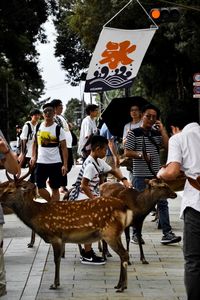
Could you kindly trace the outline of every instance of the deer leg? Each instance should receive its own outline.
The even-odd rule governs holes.
[[[125,233],[126,241],[127,251],[129,252],[130,238],[130,226],[129,226],[127,227],[126,227],[124,231]],[[131,265],[130,258],[128,261],[128,265]]]
[[[143,248],[141,240],[141,235],[143,222],[136,225],[138,226],[134,227],[136,228],[136,232],[138,240],[139,247],[140,251],[140,259],[142,262],[142,264],[149,264],[148,261],[146,261],[143,250]]]
[[[107,240],[106,240],[108,244],[119,256],[121,261],[120,272],[119,281],[117,285],[117,286],[114,287],[118,290],[115,292],[123,292],[125,288],[126,290],[127,288],[127,269],[129,257],[128,253],[125,249],[123,245],[121,240],[121,236],[113,236],[112,239],[110,238]]]
[[[83,249],[81,244],[78,244],[80,256],[81,255],[82,257],[83,253]]]
[[[98,242],[98,248],[99,252],[102,252],[103,254],[103,249],[102,244],[100,239]]]
[[[102,251],[103,255],[102,255],[105,260],[106,260],[106,257],[112,257],[112,256],[108,249],[108,245],[105,240],[102,240],[103,250]]]
[[[63,243],[62,246],[62,256],[60,257],[65,258],[65,243]]]
[[[30,243],[28,243],[27,247],[30,248],[32,248],[35,242],[35,233],[32,229],[31,235],[31,239]]]
[[[55,272],[54,282],[50,287],[50,289],[57,289],[60,285],[60,263],[62,254],[63,246],[62,242],[56,242],[58,243],[53,243],[52,245],[54,253]]]

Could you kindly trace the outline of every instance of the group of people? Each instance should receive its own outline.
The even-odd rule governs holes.
[[[185,283],[188,300],[196,300],[200,298],[200,289],[199,285],[200,277],[200,180],[198,181],[200,174],[200,157],[198,153],[200,148],[200,126],[194,119],[190,112],[176,114],[172,114],[168,121],[170,125],[172,136],[169,140],[168,134],[160,119],[160,112],[156,106],[148,104],[142,107],[135,105],[130,107],[130,114],[133,120],[126,124],[124,128],[123,140],[125,156],[132,159],[132,167],[130,177],[132,185],[139,191],[143,191],[146,187],[145,178],[153,178],[155,175],[159,178],[167,180],[175,180],[183,171],[188,179],[185,184],[181,211],[181,216],[184,220],[183,245],[183,250],[185,261]],[[89,191],[88,186],[100,173],[100,171],[106,172],[106,168],[97,170],[91,159],[94,159],[99,168],[102,155],[96,147],[95,156],[92,149],[90,155],[85,161],[79,174],[80,195],[83,191],[86,197],[95,197],[94,188]],[[181,238],[173,233],[170,223],[168,205],[167,199],[163,199],[158,205],[159,220],[163,233],[161,243],[165,245],[181,242]],[[105,152],[106,158],[113,154],[112,160],[107,161],[116,169],[118,162],[116,158],[116,148],[113,153],[114,138],[104,123],[100,132],[110,143],[109,151]],[[161,168],[160,155],[161,146],[165,148],[168,154],[167,162],[166,166]],[[93,126],[87,132],[86,139],[94,135],[97,129],[94,129],[94,114],[92,113]],[[120,177],[125,186],[130,186],[126,178]],[[134,231],[133,241],[137,243],[137,233]],[[92,141],[86,145],[93,148]],[[92,110],[96,113],[97,107],[93,106]],[[102,140],[101,135],[95,140]],[[88,172],[88,169],[93,169],[93,173]],[[111,172],[108,168],[107,163],[107,172]],[[100,177],[97,182],[100,183]]]
[[[30,115],[31,120],[26,122],[23,127],[20,136],[20,150],[18,158],[21,167],[31,167],[31,175],[29,179],[33,183],[37,182],[38,194],[47,201],[54,200],[59,200],[60,196],[60,192],[64,194],[67,190],[67,174],[71,169],[73,164],[72,141],[72,137],[70,125],[62,115],[63,107],[62,101],[58,99],[54,99],[49,103],[45,104],[42,109],[42,112],[38,109],[31,110]],[[46,183],[48,177],[48,183],[51,189],[51,195],[48,190]],[[43,118],[43,122],[41,122],[41,114]]]
[[[183,249],[185,261],[185,282],[188,300],[200,299],[200,289],[199,285],[200,275],[200,184],[196,179],[200,174],[199,166],[200,160],[198,153],[200,144],[200,125],[189,117],[189,111],[184,117],[180,114],[171,119],[171,128],[173,135],[169,140],[167,131],[160,120],[159,111],[154,105],[148,104],[142,107],[135,105],[129,108],[133,121],[125,125],[123,138],[124,152],[125,156],[132,159],[132,167],[129,181],[121,172],[119,168],[119,160],[115,143],[115,139],[105,124],[99,133],[95,120],[99,112],[98,105],[91,104],[86,107],[87,116],[82,122],[80,134],[78,152],[83,158],[83,163],[73,188],[69,194],[69,200],[80,200],[88,198],[94,198],[99,195],[99,184],[106,179],[101,176],[110,173],[126,187],[133,187],[142,192],[146,187],[145,178],[157,177],[166,180],[176,179],[182,170],[189,179],[196,184],[186,179],[181,210],[181,215],[184,220],[184,245]],[[47,201],[59,201],[59,188],[68,184],[64,178],[69,170],[68,159],[71,146],[70,141],[69,127],[61,115],[62,109],[62,102],[58,100],[47,103],[43,106],[43,116],[44,120],[38,127],[35,123],[32,151],[29,162],[31,166],[35,166],[34,177],[38,190],[39,195]],[[161,243],[165,245],[180,242],[181,238],[173,233],[170,223],[167,199],[163,199],[158,205],[159,219],[163,234]],[[19,167],[6,144],[0,139],[0,155],[1,162],[8,171],[14,174],[19,174]],[[105,264],[104,259],[96,255],[91,244],[86,244],[82,252],[81,263],[86,264]],[[167,164],[161,168],[160,157],[160,147],[165,147],[168,153]],[[0,269],[0,291],[5,284],[1,278],[3,273]],[[24,147],[19,158],[21,162],[24,157],[25,152]],[[22,137],[27,137],[28,131],[23,128]],[[133,240],[137,242],[137,233],[134,229]],[[51,195],[46,187],[47,181],[52,191]],[[4,220],[0,220],[2,225]]]

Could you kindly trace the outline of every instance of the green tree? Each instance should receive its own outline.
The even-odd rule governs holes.
[[[131,94],[144,96],[160,107],[164,118],[169,114],[172,109],[184,109],[184,104],[195,103],[192,98],[193,90],[192,84],[193,78],[193,74],[199,70],[200,34],[199,28],[200,24],[198,4],[196,0],[176,0],[176,6],[180,4],[181,10],[181,17],[177,23],[161,23],[156,33],[147,52],[137,77],[131,90]],[[63,65],[67,74],[73,82],[78,82],[83,74],[88,68],[90,58],[103,25],[125,5],[128,1],[109,0],[111,1],[85,0],[79,0],[75,1],[63,0],[61,12],[57,25],[59,35],[56,54],[60,58],[61,62],[68,59],[68,47],[73,54],[77,49],[85,54],[85,59],[80,61],[78,56],[70,56],[67,64]],[[106,26],[122,28],[135,29],[148,27],[152,24],[138,4],[133,2]],[[149,2],[140,1],[147,11],[154,7],[159,7],[170,6],[169,3],[158,1]],[[59,50],[60,44],[59,37],[67,45],[66,52],[63,45],[61,54]],[[60,31],[60,28],[65,28],[65,30]],[[76,40],[71,38],[76,35]]]
[[[80,127],[81,123],[82,113],[82,102],[76,98],[71,98],[66,105],[66,109],[65,110],[64,115],[70,124],[71,123],[72,123],[76,130]],[[85,108],[86,104],[84,101],[84,106]]]
[[[46,21],[49,15],[56,12],[56,0],[47,1],[43,0],[1,0],[0,5],[0,91],[1,104],[0,115],[0,126],[7,137],[10,127],[11,136],[14,137],[15,125],[19,121],[22,116],[26,116],[32,105],[31,99],[37,101],[43,91],[44,85],[38,66],[38,59],[39,55],[36,49],[36,42],[38,41],[45,42],[46,38],[42,26]]]

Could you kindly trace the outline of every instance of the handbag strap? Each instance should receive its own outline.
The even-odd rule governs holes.
[[[149,170],[156,179],[157,177],[156,172],[154,170],[149,159],[148,158],[147,152],[146,151],[146,147],[144,135],[143,136],[143,143],[142,148],[143,156],[147,164]]]

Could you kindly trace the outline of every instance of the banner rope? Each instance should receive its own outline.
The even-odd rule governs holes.
[[[132,3],[133,0],[130,0],[127,4],[120,9],[116,14],[103,25],[103,27],[107,27],[105,26],[110,22],[125,9],[128,5]],[[142,8],[145,13],[155,26],[156,29],[160,28],[158,26],[151,17],[146,10],[139,1],[140,0],[136,0],[136,1],[141,8]]]

